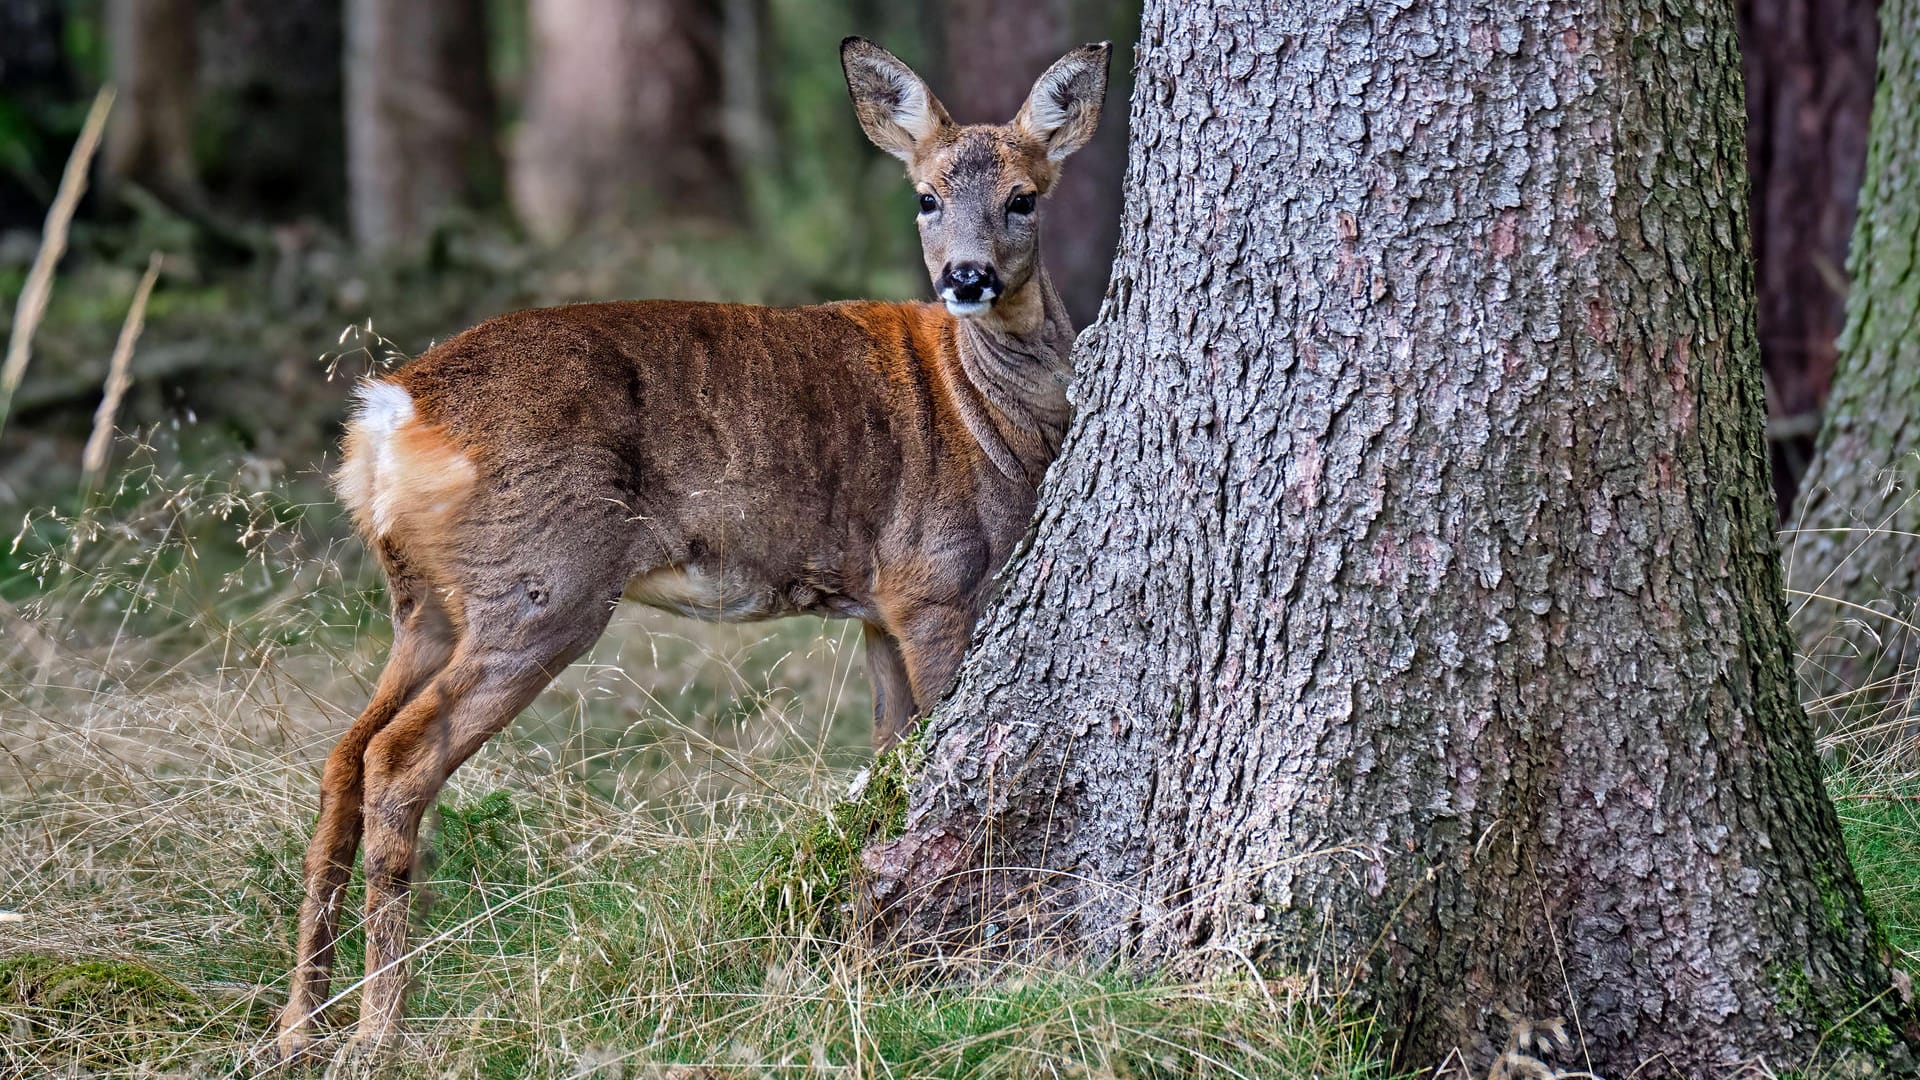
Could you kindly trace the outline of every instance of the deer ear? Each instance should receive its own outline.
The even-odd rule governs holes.
[[[946,110],[917,75],[902,61],[877,45],[860,37],[848,37],[842,41],[841,57],[848,88],[861,126],[873,144],[904,161],[911,161],[918,146],[952,122]]]
[[[1057,163],[1084,146],[1092,137],[1098,125],[1107,86],[1107,71],[1111,48],[1107,41],[1082,45],[1061,58],[1039,77],[1013,124],[1027,137],[1045,146],[1048,159]]]

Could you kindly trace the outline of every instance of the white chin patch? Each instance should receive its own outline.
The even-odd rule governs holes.
[[[983,314],[990,308],[995,297],[995,293],[988,292],[978,301],[963,301],[955,299],[950,293],[942,296],[942,300],[951,314],[960,317],[969,317]]]

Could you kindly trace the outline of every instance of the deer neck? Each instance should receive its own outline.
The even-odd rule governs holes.
[[[978,399],[960,401],[961,416],[987,456],[1004,475],[1036,485],[1057,454],[1072,414],[1065,390],[1072,374],[1073,327],[1065,306],[1042,268],[1024,285],[979,317],[955,319],[955,349],[963,375]]]

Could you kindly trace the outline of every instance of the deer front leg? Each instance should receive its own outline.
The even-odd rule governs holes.
[[[928,714],[948,688],[963,658],[976,618],[971,604],[940,604],[928,603],[904,608],[888,628],[896,640],[911,689],[913,702],[912,715],[918,717]]]
[[[872,689],[874,710],[872,740],[876,754],[884,752],[900,740],[915,715],[915,705],[909,676],[898,645],[885,629],[873,623],[863,623],[867,665]]]

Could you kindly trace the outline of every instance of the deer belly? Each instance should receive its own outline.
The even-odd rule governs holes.
[[[793,588],[781,589],[765,582],[748,580],[692,565],[676,565],[657,569],[628,579],[623,596],[648,606],[707,621],[734,622],[772,618],[808,611],[814,606],[809,597],[792,595]]]

